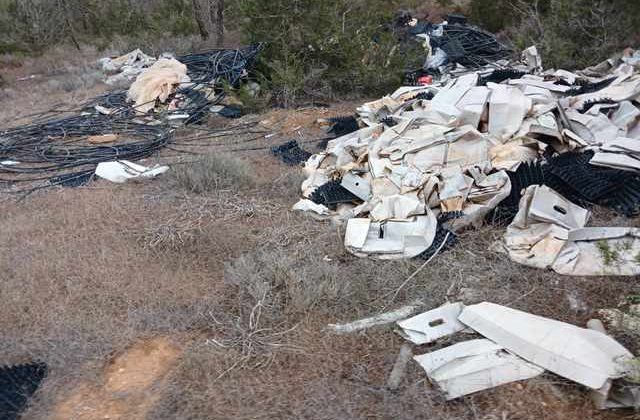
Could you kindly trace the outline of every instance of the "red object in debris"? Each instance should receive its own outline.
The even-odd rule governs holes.
[[[418,84],[423,86],[430,85],[433,83],[433,79],[432,76],[422,76],[417,79]]]

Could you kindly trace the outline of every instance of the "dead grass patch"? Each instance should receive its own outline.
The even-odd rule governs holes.
[[[232,188],[247,188],[252,186],[255,182],[250,164],[243,160],[231,155],[221,154],[208,154],[194,162],[175,165],[171,174],[180,188],[191,193],[202,194],[202,193]]]
[[[216,218],[216,209],[238,208],[241,198],[230,204],[231,199],[211,197],[196,203],[169,196],[154,183],[146,185],[139,184],[70,190],[52,190],[35,195],[25,201],[4,200],[0,202],[3,219],[0,223],[0,269],[2,276],[0,291],[5,305],[0,309],[2,353],[0,363],[11,364],[40,359],[49,365],[51,373],[34,404],[35,413],[24,418],[44,419],[49,415],[58,395],[74,383],[95,381],[100,372],[99,363],[142,337],[168,334],[173,335],[208,330],[214,322],[213,311],[222,307],[222,272],[224,259],[252,245],[255,238],[255,221],[238,212],[231,217]],[[160,245],[153,249],[140,243],[139,233],[160,221],[171,219],[181,207],[185,212],[185,219],[201,220],[202,228],[193,232],[193,237],[176,247]],[[228,226],[228,220],[239,220],[236,226]]]

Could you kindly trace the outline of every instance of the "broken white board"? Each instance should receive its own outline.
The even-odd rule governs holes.
[[[488,99],[491,91],[485,87],[471,87],[458,103],[456,107],[462,111],[459,123],[461,125],[469,125],[477,129],[479,126],[487,105]]]
[[[391,259],[414,258],[428,249],[432,244],[436,234],[437,222],[436,218],[432,211],[427,208],[427,215],[421,216],[406,220],[396,221],[374,222],[370,219],[358,218],[348,220],[345,238],[345,246],[347,250],[357,256],[367,256],[386,260]]]
[[[143,179],[147,179],[155,177],[168,171],[170,167],[166,166],[156,166],[152,168],[147,167],[123,160],[124,161],[106,162],[98,164],[95,174],[100,177],[115,183],[124,183],[130,180]]]
[[[353,173],[354,172],[347,172],[343,177],[340,185],[356,196],[364,201],[368,201],[371,197],[372,193],[371,183],[366,179]]]
[[[600,389],[611,379],[622,377],[625,373],[625,362],[633,358],[632,354],[612,338],[601,332],[582,328],[558,321],[534,315],[492,303],[485,302],[480,304],[466,307],[460,316],[459,320],[485,337],[495,342],[514,354],[549,371],[593,389]]]
[[[445,305],[441,307],[427,312],[397,323],[402,330],[402,335],[408,340],[417,345],[421,345],[431,343],[441,338],[463,331],[467,327],[457,320],[465,305],[459,302]]]
[[[635,154],[640,154],[640,140],[628,138],[619,137],[614,140],[605,144],[601,149],[606,152],[615,152]]]
[[[489,102],[489,134],[500,141],[505,142],[518,132],[525,118],[531,109],[533,104],[531,99],[525,96],[518,88],[505,85],[498,85],[490,82],[488,85],[492,92]]]
[[[314,203],[313,201],[306,199],[302,199],[297,203],[293,206],[292,210],[296,211],[311,212],[316,214],[325,216],[330,215],[329,209],[325,206],[321,204]]]
[[[591,160],[590,163],[591,165],[607,167],[621,170],[632,171],[640,171],[640,160],[630,155],[618,153],[597,152]]]
[[[430,353],[413,357],[426,372],[429,379],[436,384],[446,394],[446,398],[449,400],[517,381],[530,379],[544,373],[543,369],[505,351],[503,347],[487,339],[477,339],[464,342]]]
[[[551,223],[562,227],[566,229],[577,229],[585,226],[590,216],[590,212],[583,208],[572,203],[553,190],[545,186],[540,186],[535,189],[532,201],[529,208],[529,217],[541,222]]]

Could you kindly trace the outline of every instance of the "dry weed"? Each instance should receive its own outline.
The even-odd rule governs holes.
[[[227,188],[246,188],[252,186],[255,182],[250,164],[245,161],[234,156],[222,154],[209,154],[194,162],[175,165],[173,169],[172,174],[179,187],[189,192],[200,194],[207,192],[215,191]]]

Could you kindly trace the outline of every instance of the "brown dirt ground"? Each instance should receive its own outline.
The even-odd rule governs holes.
[[[426,380],[422,371],[412,362],[400,389],[392,393],[384,385],[403,340],[390,329],[381,328],[350,336],[335,336],[326,331],[326,324],[351,320],[420,298],[433,308],[450,298],[472,303],[487,300],[582,325],[600,308],[620,306],[628,296],[640,294],[636,278],[565,278],[550,272],[518,266],[490,247],[503,230],[490,227],[464,233],[458,246],[440,256],[391,303],[385,298],[420,265],[416,262],[381,263],[349,257],[342,248],[339,228],[290,212],[301,178],[300,169],[287,167],[263,150],[234,153],[254,165],[258,186],[237,191],[218,191],[198,196],[179,190],[168,176],[143,184],[111,185],[102,181],[80,189],[51,189],[19,202],[7,197],[0,198],[0,297],[0,364],[11,364],[40,359],[48,364],[51,372],[25,414],[24,419],[356,419],[620,419],[634,416],[628,412],[595,412],[584,389],[551,375],[448,402]],[[71,94],[47,82],[47,75],[29,82],[10,81],[9,89],[29,91],[22,97],[4,94],[0,99],[0,125],[10,125],[16,116],[89,97],[104,88],[98,85]],[[258,117],[275,136],[254,143],[265,148],[290,138],[317,139],[324,134],[314,123],[317,118],[351,113],[356,104],[344,102],[328,109],[274,110]],[[150,246],[150,237],[168,226],[183,231],[182,240],[167,248]],[[249,286],[265,284],[272,279],[283,279],[267,299],[255,301]],[[5,67],[14,75],[28,75],[38,63]],[[639,349],[634,337],[616,336],[634,351]],[[450,344],[446,341],[415,350],[423,353]],[[211,127],[229,122],[212,119]],[[605,211],[597,216],[603,220],[612,216]],[[197,151],[221,150],[206,146]],[[167,154],[159,160],[176,161]],[[224,139],[230,144],[242,139]],[[314,143],[304,144],[313,152]]]
[[[59,420],[77,419],[82,420],[102,419],[117,420],[145,420],[150,411],[157,403],[161,395],[159,391],[166,385],[167,376],[181,354],[182,348],[164,336],[152,339],[141,341],[117,356],[105,367],[102,386],[85,383],[78,384],[69,396],[63,396],[54,409],[53,418]]]

